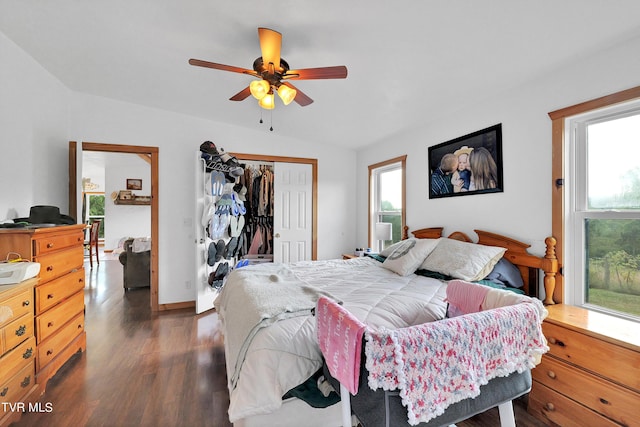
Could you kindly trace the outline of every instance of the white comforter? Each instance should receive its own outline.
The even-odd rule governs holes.
[[[419,324],[444,318],[446,310],[446,283],[416,275],[402,277],[382,267],[379,262],[367,257],[349,260],[308,261],[289,264],[287,269],[303,284],[328,293],[343,302],[345,308],[363,322],[371,326],[383,326],[389,328],[399,328]],[[231,423],[249,416],[273,412],[282,405],[282,397],[287,391],[303,382],[322,366],[322,357],[317,343],[314,318],[309,314],[284,319],[254,331],[252,340],[246,351],[239,375],[233,384],[229,381],[230,400],[229,415]],[[235,324],[225,321],[233,317],[230,313],[241,313],[247,308],[243,298],[232,292],[244,269],[244,275],[253,271],[259,275],[261,269],[274,269],[274,265],[254,265],[231,273],[216,303],[216,308],[220,314],[225,330],[225,336],[233,336]],[[225,341],[228,379],[234,377],[236,361],[231,359],[237,352],[231,351]]]

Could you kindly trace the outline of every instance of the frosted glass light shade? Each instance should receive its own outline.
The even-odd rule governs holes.
[[[268,93],[270,89],[270,84],[265,80],[259,79],[261,80],[255,80],[251,82],[249,86],[251,94],[257,99],[260,100],[265,97]]]
[[[274,93],[267,93],[263,98],[258,101],[259,106],[265,109],[269,110],[274,109],[275,105]]]
[[[295,99],[297,92],[296,90],[290,87],[283,84],[277,89],[277,92],[279,96],[285,105],[288,105]]]

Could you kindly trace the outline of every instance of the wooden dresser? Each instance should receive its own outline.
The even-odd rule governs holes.
[[[35,336],[37,344],[36,371],[36,381],[44,387],[46,383],[69,358],[78,351],[84,351],[86,347],[86,335],[84,329],[84,296],[85,274],[83,266],[84,260],[84,224],[28,229],[0,229],[0,256],[5,256],[9,252],[15,252],[25,258],[41,264],[39,279],[34,291],[35,307]]]
[[[14,405],[18,402],[26,402],[35,401],[39,396],[39,388],[36,384],[36,374],[35,376],[37,350],[34,329],[34,285],[38,283],[36,279],[30,279],[15,285],[0,285],[0,405],[0,426],[4,426],[20,418],[19,407]],[[13,408],[5,406],[12,403]]]
[[[532,371],[534,381],[529,398],[528,411],[542,421],[563,426],[640,426],[640,346],[640,324],[576,307],[560,305],[548,306],[549,316],[543,323],[543,331],[549,342],[550,351],[542,357],[542,363]]]

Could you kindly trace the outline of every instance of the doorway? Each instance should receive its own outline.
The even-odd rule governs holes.
[[[80,146],[80,152],[91,151],[117,153],[129,153],[149,157],[151,169],[151,254],[150,301],[151,311],[156,312],[160,310],[158,299],[158,238],[159,230],[158,219],[159,205],[158,201],[159,187],[158,157],[159,151],[158,147],[124,145],[87,142],[82,142]],[[69,141],[69,213],[76,213],[78,205],[78,190],[79,186],[77,173],[79,144],[75,141]]]

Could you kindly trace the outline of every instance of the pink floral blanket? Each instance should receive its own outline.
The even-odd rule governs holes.
[[[367,329],[365,350],[367,358],[368,382],[371,389],[399,390],[403,403],[407,408],[409,425],[425,422],[442,414],[449,405],[468,398],[474,398],[480,394],[480,387],[493,378],[506,376],[514,372],[521,372],[533,368],[548,349],[541,327],[540,313],[534,304],[521,303],[395,330],[375,330]]]

